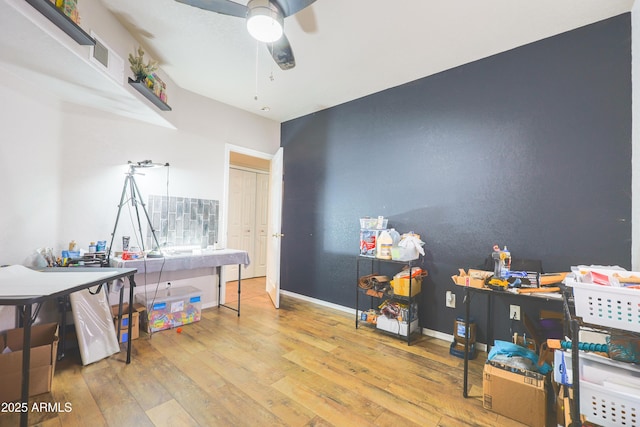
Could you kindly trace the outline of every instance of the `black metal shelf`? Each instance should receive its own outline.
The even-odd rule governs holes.
[[[359,317],[359,295],[363,294],[370,297],[372,302],[374,297],[378,299],[386,298],[399,302],[407,303],[409,308],[408,313],[408,318],[413,319],[412,311],[413,303],[418,304],[417,308],[419,308],[420,291],[412,296],[412,286],[411,282],[416,279],[409,277],[409,291],[407,296],[395,294],[393,291],[389,290],[378,292],[374,295],[366,293],[368,290],[356,285],[356,304],[355,309],[356,313],[355,324],[356,330],[360,324],[366,324],[372,326],[366,322],[361,321]],[[356,259],[356,272],[357,280],[360,281],[360,262],[371,261],[371,272],[373,273],[375,263],[384,264],[388,263],[397,265],[407,265],[410,270],[418,265],[422,261],[420,258],[408,261],[403,261],[387,259],[382,259],[375,257],[363,255],[358,255]],[[406,339],[408,345],[411,345],[411,338],[415,333],[420,331],[420,326],[414,329],[410,328],[414,320],[407,322],[407,335],[397,334],[381,329],[376,330]]]
[[[137,90],[150,101],[159,109],[163,111],[172,111],[171,107],[160,99],[154,92],[149,89],[145,82],[138,80],[134,80],[128,77],[128,83],[132,86]]]
[[[365,289],[358,287],[358,290],[364,295],[376,298],[382,299],[384,298],[403,302],[408,303],[418,299],[420,294],[419,292],[412,296],[399,295],[390,290],[381,291],[377,291],[372,289]]]
[[[74,22],[61,11],[52,3],[48,0],[26,0],[27,2],[58,27],[67,34],[79,44],[92,46],[96,44],[95,40]]]

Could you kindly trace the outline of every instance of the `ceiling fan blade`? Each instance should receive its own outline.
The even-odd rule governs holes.
[[[317,0],[269,0],[273,3],[276,3],[281,8],[284,17],[290,16],[307,7]]]
[[[248,10],[246,6],[229,0],[176,0],[174,1],[205,10],[227,15],[245,18]]]
[[[313,8],[307,8],[295,14],[295,18],[302,30],[306,33],[317,33],[318,29],[317,21],[314,10]]]
[[[287,70],[291,69],[295,67],[295,60],[290,43],[284,34],[279,40],[273,43],[266,45],[274,60],[282,70]]]

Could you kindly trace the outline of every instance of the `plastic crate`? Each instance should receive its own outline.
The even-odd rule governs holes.
[[[631,288],[615,287],[591,284],[572,281],[567,281],[566,285],[573,287],[576,315],[582,318],[584,322],[592,324],[636,332],[640,332],[640,290]]]
[[[146,328],[147,332],[154,332],[192,323],[200,320],[201,316],[201,297],[202,293],[199,289],[189,286],[183,287],[173,288],[156,293],[142,294],[135,294],[136,301],[146,306],[148,313]]]
[[[633,394],[615,390],[615,387],[611,385],[601,385],[580,381],[580,412],[585,416],[588,421],[605,426],[622,426],[627,427],[640,425],[640,398],[637,394]]]

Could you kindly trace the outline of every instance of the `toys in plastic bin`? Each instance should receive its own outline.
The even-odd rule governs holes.
[[[196,306],[190,303],[183,311],[169,312],[166,308],[162,309],[158,309],[156,307],[152,310],[149,321],[151,327],[151,331],[157,331],[171,328],[196,322],[200,320],[200,309]]]

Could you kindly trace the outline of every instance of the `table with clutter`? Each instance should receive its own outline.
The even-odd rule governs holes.
[[[20,402],[24,405],[28,405],[29,400],[32,328],[40,307],[43,302],[63,297],[117,280],[129,279],[130,297],[133,297],[135,268],[80,268],[76,269],[60,268],[31,269],[20,265],[12,265],[0,268],[0,305],[16,307],[22,324],[22,358],[21,389]],[[21,426],[27,426],[29,411],[22,411],[20,419]],[[131,362],[131,343],[128,339],[126,364]],[[52,351],[50,355],[51,362],[55,367],[56,352]],[[53,368],[49,373],[53,376]],[[124,286],[119,291],[123,292]],[[109,316],[108,322],[112,321]]]
[[[164,252],[162,257],[154,258],[143,257],[124,260],[118,257],[110,259],[110,266],[117,267],[136,268],[139,274],[170,272],[195,272],[201,269],[214,269],[218,279],[218,306],[228,308],[236,312],[240,317],[240,300],[242,275],[241,266],[247,266],[251,263],[247,251],[235,249],[205,249],[185,252],[174,252],[168,251]],[[226,265],[238,265],[238,284],[237,288],[238,298],[236,307],[229,306],[221,303],[222,283],[222,267]]]
[[[482,397],[484,408],[532,426],[544,426],[551,422],[561,425],[633,425],[640,414],[640,286],[640,272],[629,271],[618,266],[584,265],[572,266],[569,272],[531,275],[530,271],[510,271],[509,254],[506,249],[493,248],[494,271],[474,270],[460,270],[458,275],[452,276],[454,284],[465,287],[465,318],[459,318],[462,322],[460,344],[464,353],[464,382],[463,396],[468,398],[468,360],[474,357],[473,325],[469,320],[471,294],[488,295],[487,330],[487,360],[483,366]],[[493,340],[491,329],[491,299],[506,295],[518,298],[542,298],[547,302],[561,303],[562,327],[557,335],[536,331],[536,336],[530,344],[529,338],[515,334],[512,341]],[[555,408],[548,408],[549,401],[554,401]],[[529,333],[530,329],[525,315],[525,325]],[[554,399],[547,399],[550,392],[554,393]]]

